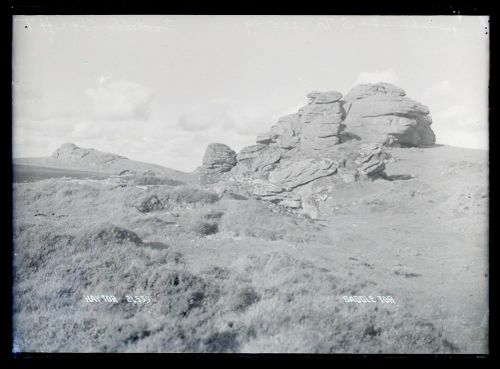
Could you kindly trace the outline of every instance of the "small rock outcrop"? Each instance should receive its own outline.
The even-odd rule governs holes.
[[[390,148],[410,146],[424,147],[434,145],[435,135],[430,127],[432,122],[427,107],[407,97],[405,91],[398,87],[387,83],[356,85],[345,97],[338,91],[313,91],[307,95],[308,103],[295,113],[281,117],[269,131],[258,136],[254,145],[245,147],[237,154],[224,144],[209,144],[200,170],[200,182],[221,193],[236,193],[276,203],[294,209],[302,208],[305,213],[312,217],[317,217],[318,202],[326,200],[335,186],[363,180],[385,178],[385,165],[391,159]]]
[[[95,164],[96,165],[107,163],[121,159],[127,159],[126,157],[115,154],[103,152],[93,149],[81,148],[72,143],[64,143],[56,150],[52,153],[51,158],[59,160],[68,161],[86,162]]]
[[[377,143],[373,143],[369,144],[366,144],[361,147],[355,160],[355,161],[359,166],[357,170],[360,174],[370,176],[374,176],[381,173],[385,170],[385,160],[389,159],[390,155],[386,152],[381,144]]]

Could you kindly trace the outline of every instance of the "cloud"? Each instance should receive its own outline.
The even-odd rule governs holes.
[[[432,127],[436,134],[438,144],[439,143],[462,147],[488,149],[488,130],[487,101],[483,101],[479,96],[472,98],[469,94],[469,90],[449,80],[444,80],[436,83],[425,91],[422,95],[422,102],[428,105],[433,122]]]
[[[41,91],[20,83],[15,83],[13,87],[13,108],[14,118],[17,120],[27,120],[44,121],[55,118],[61,118],[70,119],[75,113],[74,109],[63,102],[61,98],[56,98]]]
[[[433,128],[438,138],[439,143],[460,147],[488,150],[488,139],[489,135],[488,130],[481,127],[477,129],[471,127],[459,129],[447,126],[440,127],[436,126]]]
[[[394,84],[398,86],[399,80],[397,74],[394,69],[390,68],[383,71],[365,72],[361,72],[358,76],[354,85],[361,84],[370,83],[385,82]]]
[[[450,80],[444,80],[439,82],[438,82],[429,88],[423,93],[422,97],[429,100],[446,98],[455,100],[459,99],[456,88]]]
[[[227,99],[220,99],[218,100],[213,100],[208,104],[201,106],[194,106],[187,112],[179,116],[176,126],[177,129],[188,132],[208,132],[208,134],[217,132],[222,135],[230,133],[246,136],[253,138],[257,135],[269,129],[270,126],[275,123],[280,115],[276,108],[272,105],[265,107],[261,107],[257,108],[243,101]]]
[[[115,120],[125,120],[132,119],[145,120],[149,117],[150,111],[150,106],[153,96],[150,89],[137,83],[122,80],[117,82],[107,82],[103,79],[100,79],[100,85],[95,88],[90,88],[85,91],[92,103],[95,115],[100,118]]]
[[[177,124],[178,128],[184,131],[193,132],[198,132],[203,131],[207,129],[215,123],[214,117],[209,117],[205,115],[183,114],[179,117]]]

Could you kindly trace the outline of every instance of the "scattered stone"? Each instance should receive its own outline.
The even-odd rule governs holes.
[[[99,242],[105,244],[113,243],[118,244],[131,243],[137,245],[141,245],[142,241],[137,234],[131,231],[113,224],[106,223],[91,231],[94,234],[90,238],[95,242]]]
[[[155,195],[153,195],[148,197],[144,200],[136,207],[139,212],[144,213],[148,213],[154,211],[163,210],[164,206],[160,199]]]

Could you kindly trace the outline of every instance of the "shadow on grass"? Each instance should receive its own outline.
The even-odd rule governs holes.
[[[394,175],[386,175],[382,176],[382,178],[389,181],[406,180],[414,179],[415,178],[411,175],[407,174],[398,174]]]
[[[164,249],[168,249],[169,246],[167,244],[160,242],[144,242],[142,245],[145,247],[150,247],[150,248],[163,250]]]

